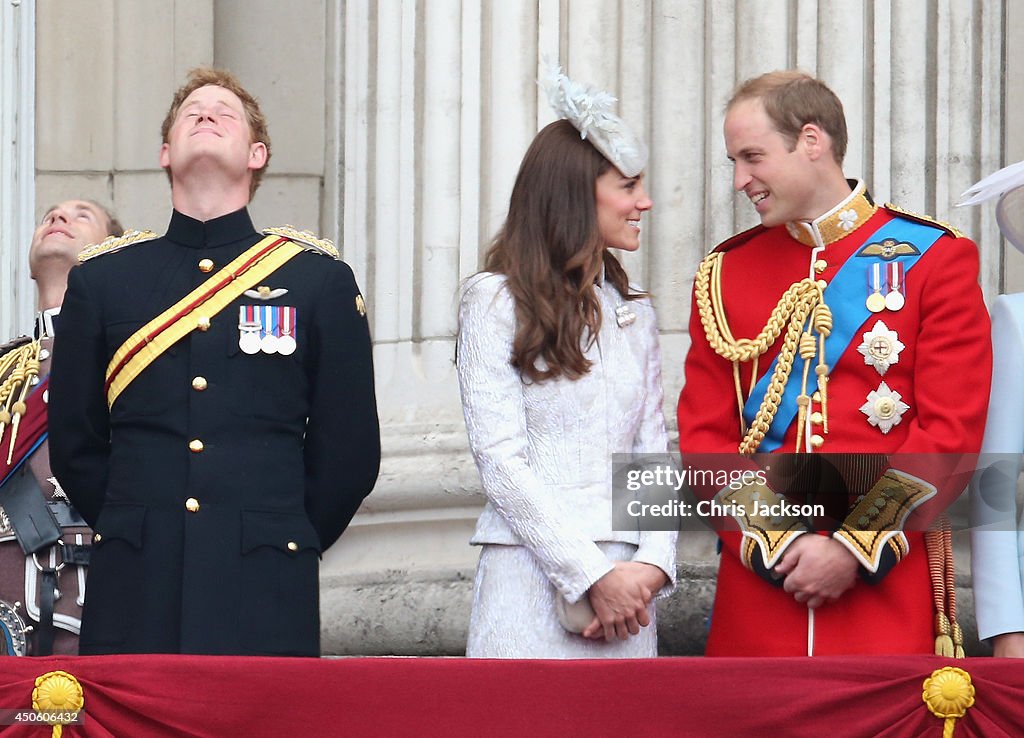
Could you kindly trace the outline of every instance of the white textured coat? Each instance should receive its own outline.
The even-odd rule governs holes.
[[[595,285],[603,316],[599,336],[584,354],[594,363],[588,373],[576,381],[561,378],[539,383],[526,382],[510,363],[516,321],[513,300],[502,275],[484,273],[469,279],[462,292],[457,364],[464,412],[470,444],[488,500],[471,543],[522,546],[532,554],[533,562],[552,585],[550,603],[536,606],[554,609],[555,589],[573,603],[585,594],[591,585],[613,568],[612,560],[597,543],[618,542],[633,545],[631,560],[655,564],[675,583],[676,532],[613,531],[612,526],[612,453],[665,453],[668,446],[663,414],[660,357],[655,313],[648,299],[628,301],[628,310],[637,317],[631,325],[619,326],[615,309],[627,303],[609,282]],[[509,619],[525,617],[510,604]]]

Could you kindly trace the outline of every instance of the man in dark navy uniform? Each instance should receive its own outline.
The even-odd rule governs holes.
[[[170,177],[174,209],[166,235],[131,233],[82,253],[83,266],[72,271],[51,382],[51,449],[53,467],[73,502],[96,532],[82,630],[81,653],[175,652],[220,654],[319,655],[318,565],[320,554],[338,539],[376,480],[381,451],[365,305],[352,272],[329,243],[286,228],[266,236],[256,231],[246,209],[270,157],[270,140],[257,102],[229,72],[195,69],[175,96],[163,125],[160,161]]]

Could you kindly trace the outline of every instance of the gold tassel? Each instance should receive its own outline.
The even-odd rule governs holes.
[[[960,659],[965,658],[965,654],[963,636],[962,630],[958,622],[954,620],[952,624],[952,639],[954,647],[954,657]]]
[[[827,388],[829,367],[826,362],[825,347],[825,341],[832,331],[833,325],[832,311],[822,300],[816,307],[813,314],[813,324],[819,335],[818,364],[815,370],[817,377],[817,387],[821,397],[822,433],[827,435],[829,431],[828,422],[828,397]]]
[[[949,621],[945,613],[939,611],[936,615],[936,626],[935,653],[937,655],[953,658],[955,653],[953,640],[951,636],[951,629]]]
[[[0,443],[9,424],[11,430],[6,463],[11,464],[20,422],[27,409],[25,399],[39,374],[39,357],[40,345],[38,341],[32,341],[5,354],[0,361],[0,376],[3,380],[0,384],[0,436]]]

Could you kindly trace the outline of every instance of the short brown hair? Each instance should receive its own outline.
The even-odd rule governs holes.
[[[197,89],[208,86],[218,86],[226,89],[238,96],[243,104],[252,142],[262,142],[266,148],[267,158],[263,168],[253,171],[250,189],[250,198],[254,194],[259,185],[270,160],[271,152],[271,143],[265,117],[260,108],[258,100],[243,87],[235,75],[226,70],[203,66],[192,69],[189,73],[186,81],[175,93],[170,107],[161,126],[161,135],[163,144],[168,142],[170,130],[185,99]],[[171,174],[168,168],[169,179]]]
[[[786,138],[792,151],[803,126],[809,123],[817,125],[831,137],[833,158],[841,165],[845,156],[848,139],[846,120],[842,104],[838,97],[827,85],[805,73],[797,70],[770,72],[743,82],[735,91],[726,106],[726,113],[738,102],[750,99],[760,100],[766,113],[778,132]]]

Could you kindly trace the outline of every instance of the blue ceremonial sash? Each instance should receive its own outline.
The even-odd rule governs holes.
[[[825,361],[833,371],[835,364],[846,351],[858,331],[872,314],[866,307],[865,266],[883,258],[879,256],[870,259],[858,258],[854,254],[843,264],[824,291],[825,302],[831,309],[833,317],[833,328],[825,343]],[[942,229],[913,221],[897,218],[887,223],[864,241],[864,247],[888,239],[913,244],[919,253],[896,256],[882,262],[886,264],[897,261],[904,263],[904,274],[908,273],[917,261],[945,233]],[[797,398],[801,391],[801,381],[805,360],[797,355],[778,410],[766,436],[758,450],[769,452],[778,449],[798,412]],[[778,361],[777,356],[759,381],[745,404],[743,414],[747,427],[751,425],[765,395]]]

